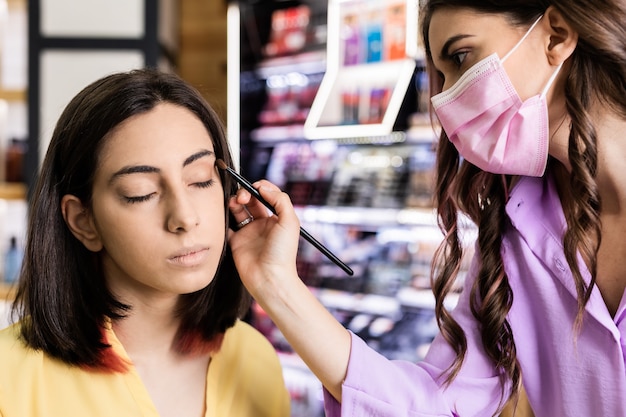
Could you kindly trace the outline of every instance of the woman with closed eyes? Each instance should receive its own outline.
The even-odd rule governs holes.
[[[0,417],[136,416],[185,417],[218,416],[289,417],[290,401],[276,353],[266,338],[241,319],[249,305],[249,297],[238,276],[227,241],[229,222],[227,203],[237,186],[214,166],[218,158],[232,165],[228,144],[218,117],[195,89],[176,77],[148,69],[110,75],[87,86],[67,106],[57,124],[31,198],[26,251],[14,308],[16,323],[0,333]]]

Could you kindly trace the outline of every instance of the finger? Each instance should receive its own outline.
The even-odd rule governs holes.
[[[272,217],[274,210],[273,203],[267,201],[261,194],[261,199],[266,201],[264,202],[260,201],[252,194],[244,188],[237,190],[235,197],[231,198],[229,206],[233,214],[238,221],[242,221],[250,215],[256,218]],[[291,207],[291,203],[288,196],[284,193],[274,184],[266,180],[261,180],[252,184],[253,188],[258,191],[260,187],[265,188],[267,192],[277,193],[279,198],[281,194],[288,200],[287,207]],[[245,208],[245,215],[241,213]]]
[[[230,198],[228,207],[236,223],[239,223],[252,216],[248,209],[247,209],[246,205],[239,202],[236,196]]]
[[[252,196],[249,192],[242,188],[241,188],[239,189],[238,189],[235,195],[230,198],[229,204],[233,204],[233,207],[237,205],[245,205],[249,203]]]
[[[263,183],[275,190],[279,191],[279,188],[267,181],[263,180],[264,181],[258,181],[249,185],[252,186],[245,189],[239,190],[237,194],[238,200],[237,200],[240,204],[244,204],[252,215],[259,218],[264,217],[272,217],[274,210],[273,206],[269,203],[259,194],[258,189]]]
[[[253,184],[254,186],[257,190],[261,187],[263,187],[267,190],[275,192],[282,192],[282,190],[275,184],[267,180],[263,179],[258,181]]]
[[[255,183],[255,186],[261,195],[274,209],[279,218],[287,221],[291,221],[297,218],[295,214],[294,208],[289,196],[274,184],[266,180],[262,180]]]
[[[248,201],[249,200],[246,200],[240,201],[237,196],[233,196],[229,198],[228,207],[232,214],[236,217],[247,214],[245,210],[245,206]]]

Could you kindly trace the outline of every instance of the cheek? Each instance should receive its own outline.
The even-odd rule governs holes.
[[[506,72],[521,100],[524,101],[538,94],[542,91],[546,81],[543,76],[545,69],[539,63],[536,56],[529,54],[524,55],[520,53],[519,56],[513,55],[509,59],[504,65]]]
[[[104,201],[94,201],[94,211],[95,225],[105,249],[108,252],[132,251],[134,247],[154,243],[158,241],[153,234],[155,230],[162,226],[156,223],[159,220],[153,216],[143,215],[139,215],[131,210],[126,210],[110,202]]]
[[[225,216],[226,210],[221,203],[217,204],[214,203],[209,205],[207,210],[200,216],[200,229],[206,234],[215,242],[216,240],[223,241],[226,239],[226,218]]]
[[[216,186],[203,194],[199,194],[195,204],[198,211],[199,216],[203,222],[208,222],[211,224],[216,226],[220,223],[225,228],[225,219],[226,207],[224,201],[225,200],[224,193],[221,186]]]
[[[154,226],[148,224],[145,218],[133,219],[133,221],[129,221],[122,216],[118,216],[113,223],[101,224],[101,234],[103,246],[107,252],[111,254],[116,253],[121,255],[126,254],[135,257],[139,256],[143,258],[148,258],[157,253],[156,248],[162,237],[156,234]]]

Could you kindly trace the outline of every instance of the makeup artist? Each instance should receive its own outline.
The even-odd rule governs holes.
[[[325,387],[326,416],[494,416],[509,399],[516,400],[523,385],[536,417],[573,416],[579,417],[626,416],[626,314],[624,260],[626,256],[626,138],[626,2],[581,0],[425,0],[419,17],[433,86],[432,107],[443,128],[437,149],[436,206],[444,237],[433,268],[433,286],[440,332],[422,363],[386,360],[334,319],[298,278],[295,264],[299,223],[288,196],[266,181],[255,183],[263,198],[273,205],[277,215],[273,215],[244,189],[229,204],[237,221],[248,223],[228,239],[243,282]],[[442,303],[457,277],[463,250],[458,228],[460,212],[470,217],[479,228],[474,259],[456,308],[449,313]]]
[[[33,192],[29,213],[26,249],[14,309],[16,323],[0,332],[0,417],[159,417],[290,417],[290,399],[276,352],[264,336],[239,318],[247,311],[250,299],[238,276],[226,239],[229,226],[228,200],[238,185],[215,166],[217,158],[233,165],[221,121],[197,91],[177,77],[148,69],[110,75],[89,85],[70,101],[59,119]]]

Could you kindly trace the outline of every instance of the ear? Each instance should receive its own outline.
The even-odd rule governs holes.
[[[553,6],[549,6],[544,15],[545,22],[544,27],[548,30],[549,36],[549,41],[546,49],[546,53],[550,64],[556,66],[566,61],[572,54],[577,46],[578,38],[578,34],[565,18],[563,17],[562,13]]]
[[[84,207],[80,199],[73,195],[67,194],[62,197],[61,204],[62,215],[68,227],[74,236],[89,250],[93,252],[97,252],[101,250],[103,246],[98,232],[94,225],[90,211]]]

